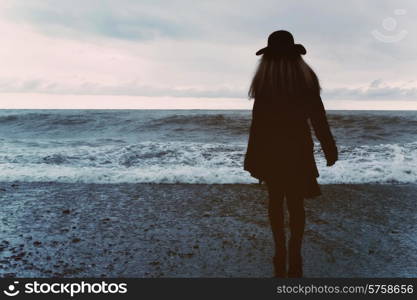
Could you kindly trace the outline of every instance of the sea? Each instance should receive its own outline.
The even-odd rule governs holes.
[[[0,113],[0,182],[26,182],[113,183],[139,183],[230,184],[234,183],[248,184],[257,182],[242,167],[247,144],[251,115],[251,110],[60,110],[23,110],[2,109]],[[354,183],[417,183],[417,111],[335,111],[327,111],[328,120],[339,150],[339,160],[333,167],[327,167],[319,142],[315,139],[314,151],[320,174],[318,181],[323,184]]]

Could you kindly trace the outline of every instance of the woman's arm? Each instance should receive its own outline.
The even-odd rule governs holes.
[[[259,153],[257,153],[259,146],[259,136],[262,132],[259,132],[259,122],[262,120],[259,117],[260,110],[258,101],[254,100],[253,108],[252,113],[252,118],[249,132],[249,136],[247,149],[244,160],[244,170],[250,172],[251,176],[261,181],[261,176],[259,168]]]
[[[316,136],[320,143],[326,158],[327,162],[327,166],[333,165],[338,159],[338,150],[336,145],[327,120],[326,114],[321,97],[318,95],[313,101],[313,103],[310,115],[310,120]]]

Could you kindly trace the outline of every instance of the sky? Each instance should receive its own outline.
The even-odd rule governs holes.
[[[320,78],[322,86],[322,98],[327,109],[417,109],[417,2],[376,0],[360,1],[301,0],[295,1],[243,1],[133,0],[76,0],[66,1],[42,0],[0,0],[0,108],[201,108],[220,109],[251,108],[253,102],[248,100],[247,91],[259,59],[255,52],[266,45],[268,35],[275,30],[284,29],[293,33],[296,42],[304,45],[308,52],[304,57]]]

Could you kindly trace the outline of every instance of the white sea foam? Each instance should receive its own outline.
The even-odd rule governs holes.
[[[340,147],[341,151],[340,159],[333,167],[326,167],[323,159],[319,159],[319,166],[320,174],[319,183],[391,183],[395,182],[400,183],[417,183],[417,142],[400,145],[396,144],[383,144],[371,146],[349,147]]]
[[[126,145],[103,145],[99,146],[77,145],[73,146],[52,144],[39,142],[37,147],[3,143],[0,150],[0,181],[19,181],[32,182],[37,181],[103,183],[201,183],[209,184],[248,183],[256,182],[242,167],[246,144],[202,143],[184,142],[148,142]],[[353,146],[339,146],[340,159],[333,167],[326,167],[321,151],[316,150],[316,158],[320,174],[319,182],[323,184],[338,183],[417,183],[417,142],[412,143]],[[316,144],[316,149],[321,148]]]

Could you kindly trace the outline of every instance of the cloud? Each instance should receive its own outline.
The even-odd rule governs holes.
[[[323,0],[313,1],[255,1],[243,0],[239,1],[143,0],[139,1],[127,0],[18,1],[2,0],[0,24],[3,45],[0,49],[0,92],[88,95],[128,95],[214,98],[219,97],[246,98],[247,89],[258,58],[253,53],[266,44],[267,35],[277,29],[284,28],[293,32],[296,40],[307,47],[306,59],[317,72],[324,86],[323,95],[329,99],[408,99],[417,101],[415,83],[408,84],[409,80],[414,80],[417,63],[415,56],[417,49],[415,28],[417,24],[413,14],[417,7],[415,1],[354,0],[344,3]],[[384,43],[376,39],[370,32],[376,29],[385,34],[394,34],[401,29],[408,30],[408,36],[396,43]],[[394,17],[398,28],[391,32],[383,28],[382,23],[386,17]],[[395,8],[404,8],[407,14],[399,16],[394,15]]]
[[[97,82],[84,82],[76,84],[60,83],[58,82],[44,81],[38,79],[34,80],[23,80],[0,78],[0,93],[29,93],[52,94],[87,95],[112,95],[135,96],[158,97],[189,97],[220,98],[244,98],[246,90],[227,87],[199,88],[195,87],[188,87],[178,88],[166,86],[159,86],[145,85],[135,82],[130,82],[120,83],[116,85],[108,85]]]
[[[0,78],[0,93],[29,93],[52,94],[87,95],[111,95],[132,96],[155,97],[208,98],[238,98],[243,99],[247,97],[247,90],[243,87],[237,88],[233,88],[225,86],[218,86],[201,88],[195,87],[186,87],[178,88],[160,85],[158,86],[142,84],[134,81],[115,84],[103,84],[99,82],[90,82],[86,81],[74,84],[45,81],[39,79],[20,81],[16,79],[10,79]],[[328,89],[323,90],[322,97],[327,100],[417,100],[417,82],[409,82],[407,86],[396,86],[387,84],[380,79],[370,82],[368,86],[352,87],[350,88],[344,87]]]
[[[23,2],[16,2],[9,6],[8,13],[9,17],[20,22],[32,24],[42,32],[53,36],[77,38],[100,36],[111,38],[131,40],[150,40],[161,37],[182,38],[188,36],[196,36],[198,32],[197,28],[181,22],[174,14],[163,13],[163,10],[157,9],[157,0],[153,3],[148,1],[82,1],[76,0],[59,2],[46,0],[41,2],[28,0]],[[172,6],[167,2],[159,4],[165,6]]]
[[[415,82],[408,86],[403,84],[398,86],[388,84],[379,79],[373,81],[367,86],[348,88],[346,87],[329,89],[324,91],[324,97],[335,100],[339,99],[346,100],[408,100],[416,101],[417,97],[417,85]]]
[[[291,1],[261,1],[239,0],[225,1],[215,0],[211,1],[173,0],[169,1],[157,0],[119,0],[115,1],[105,0],[77,0],[67,1],[43,0],[7,1],[9,4],[3,15],[9,19],[31,24],[45,33],[65,34],[74,33],[73,37],[80,38],[84,35],[94,35],[121,39],[134,40],[161,38],[183,38],[238,42],[242,41],[265,40],[268,33],[279,28],[286,28],[293,31],[302,41],[327,43],[332,42],[344,44],[373,39],[371,31],[377,29],[383,30],[381,23],[384,18],[394,16],[398,26],[404,26],[411,29],[415,22],[411,13],[417,6],[413,0],[397,0],[394,6],[391,1],[375,0],[366,1],[352,0],[342,6],[337,2],[326,0],[311,1],[307,0]],[[401,16],[393,15],[394,10],[399,7],[405,8],[405,14]]]

